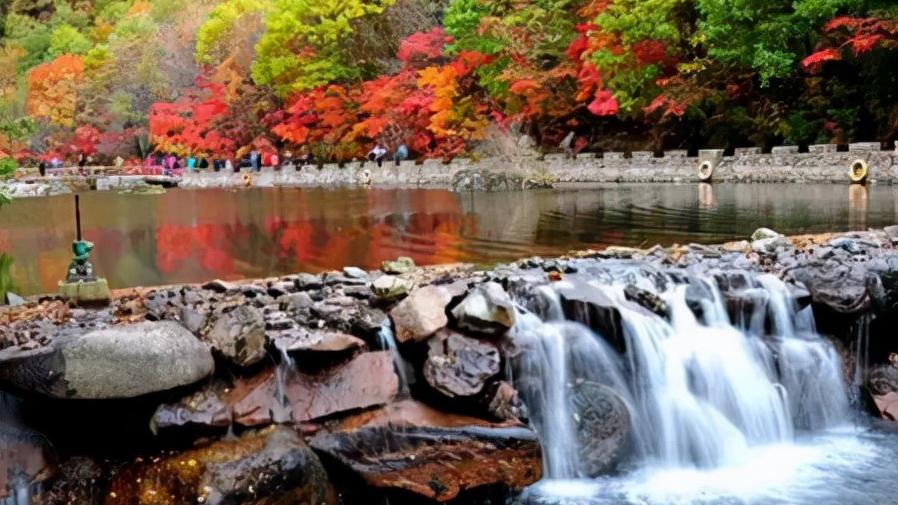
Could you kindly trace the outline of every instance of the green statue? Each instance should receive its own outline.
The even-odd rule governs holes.
[[[89,256],[94,247],[94,243],[83,240],[77,240],[72,242],[73,259],[68,268],[68,274],[66,278],[66,283],[79,282],[91,282],[97,280],[92,266],[89,260]]]

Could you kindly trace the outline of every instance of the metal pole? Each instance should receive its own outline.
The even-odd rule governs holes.
[[[75,197],[75,208],[76,226],[77,240],[80,241],[82,240],[81,224],[80,205],[80,196],[76,194]]]

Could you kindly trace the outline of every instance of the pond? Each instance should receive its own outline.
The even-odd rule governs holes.
[[[442,190],[402,189],[313,189],[281,188],[238,190],[170,190],[164,195],[123,195],[113,192],[92,192],[81,195],[84,236],[95,243],[94,265],[113,288],[278,275],[303,271],[314,272],[351,265],[376,269],[382,261],[406,254],[420,264],[455,262],[495,263],[533,255],[559,255],[571,250],[616,245],[648,247],[657,244],[713,243],[746,238],[756,227],[767,226],[787,234],[864,229],[898,222],[898,189],[890,186],[804,185],[611,184],[575,188],[504,193],[454,193]],[[72,196],[17,200],[0,210],[0,250],[13,256],[13,281],[22,295],[52,292],[65,274],[74,232]]]

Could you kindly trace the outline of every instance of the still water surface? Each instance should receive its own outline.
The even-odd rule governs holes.
[[[96,269],[114,288],[276,275],[305,271],[315,272],[350,265],[376,269],[383,260],[407,254],[420,265],[459,261],[489,263],[533,255],[557,255],[571,250],[610,245],[645,246],[695,242],[712,243],[745,238],[757,227],[768,226],[786,234],[880,227],[898,222],[898,188],[836,185],[724,185],[622,184],[588,188],[501,193],[457,194],[441,190],[332,190],[283,188],[240,190],[173,190],[157,196],[93,192],[82,195],[83,235],[97,245],[93,258]],[[55,291],[69,261],[74,224],[71,196],[18,200],[0,210],[0,249],[14,257],[13,278],[20,293],[31,294]]]

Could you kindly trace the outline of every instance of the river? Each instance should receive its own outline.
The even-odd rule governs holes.
[[[304,271],[315,272],[351,265],[374,269],[384,260],[407,254],[420,265],[451,262],[495,263],[533,255],[559,255],[570,250],[618,245],[648,247],[656,244],[715,243],[745,238],[762,225],[787,234],[861,229],[898,223],[898,190],[890,186],[704,184],[616,184],[579,188],[501,193],[453,193],[445,190],[325,189],[278,188],[239,190],[170,190],[164,195],[123,195],[113,192],[92,192],[81,195],[84,236],[96,244],[93,260],[97,270],[115,288],[268,276]],[[12,277],[19,293],[26,295],[55,291],[70,259],[70,241],[75,237],[72,196],[17,200],[0,210],[0,249],[13,257]]]

